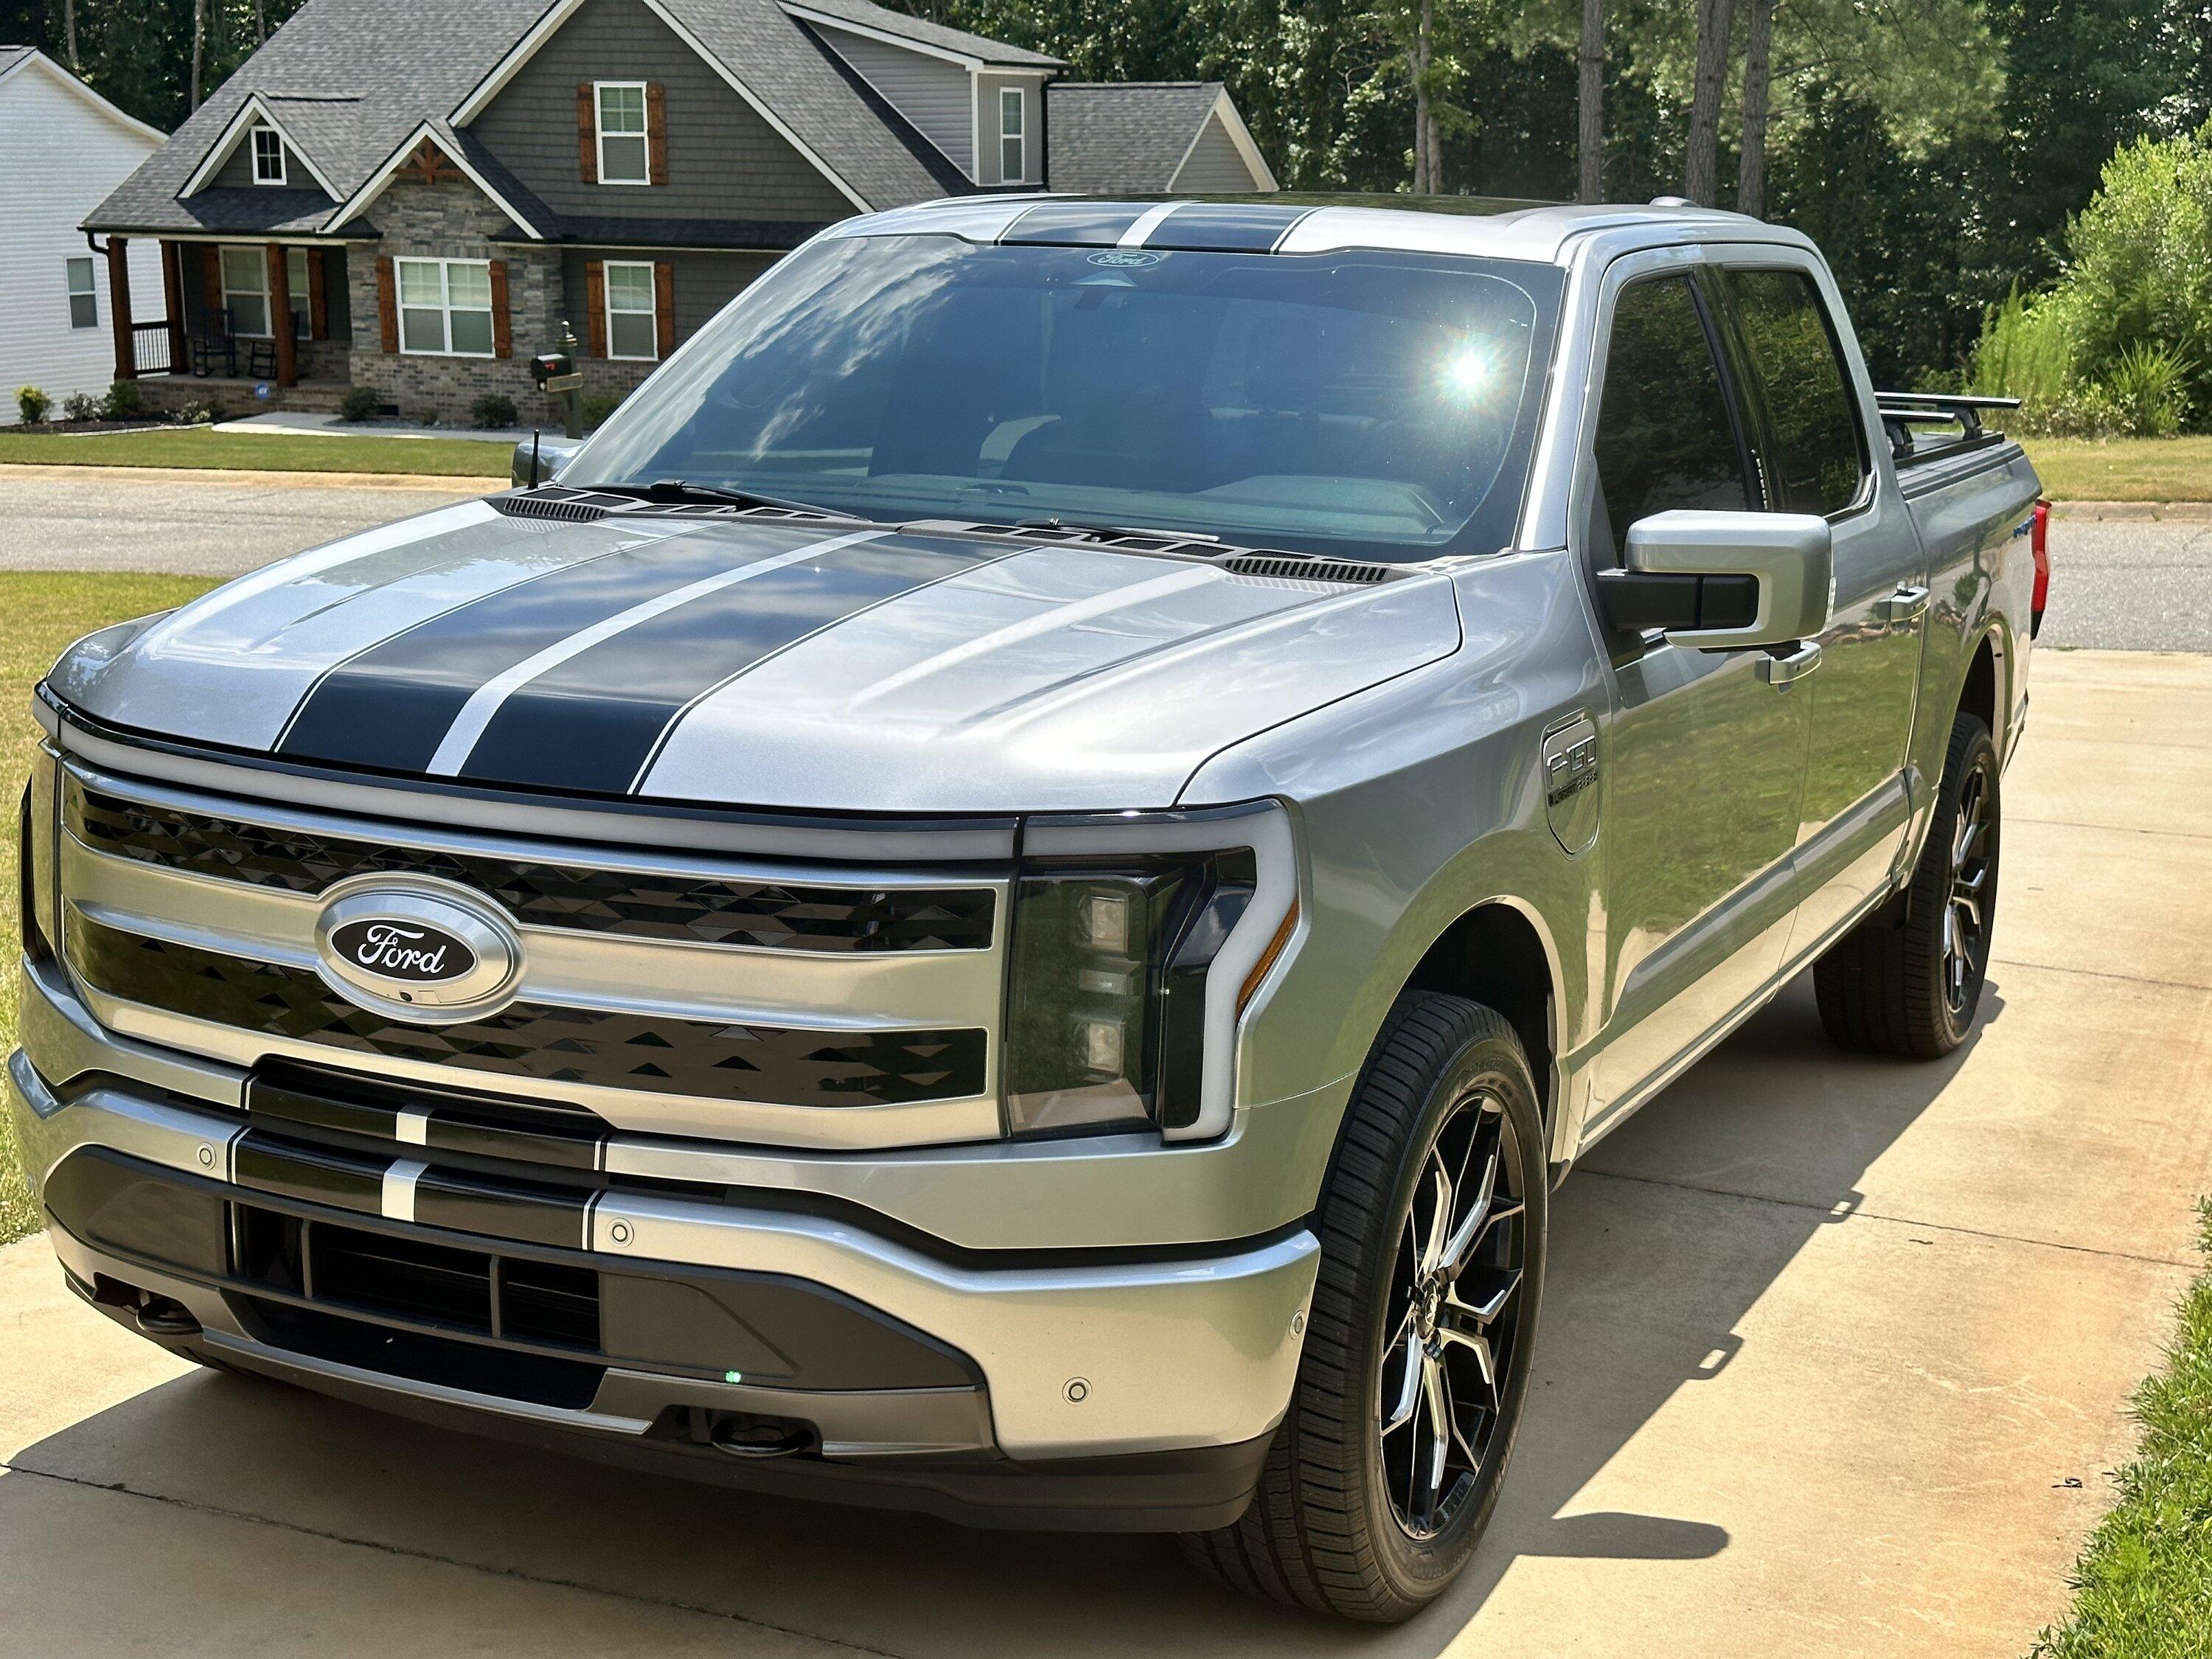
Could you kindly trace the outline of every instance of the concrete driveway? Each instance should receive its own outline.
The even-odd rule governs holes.
[[[2037,664],[2033,726],[2008,785],[2004,897],[1984,1022],[1966,1049],[1936,1066],[1846,1057],[1827,1047],[1802,983],[1595,1153],[1560,1194],[1532,1407],[1500,1513],[1472,1571],[1441,1606],[1397,1632],[1358,1632],[1244,1601],[1206,1583],[1161,1540],[972,1534],[931,1521],[769,1502],[523,1454],[274,1387],[185,1370],[70,1299],[41,1240],[0,1253],[0,1649],[48,1654],[823,1654],[855,1650],[930,1659],[1042,1655],[1717,1654],[2017,1656],[2066,1603],[2065,1573],[2131,1443],[2128,1392],[2157,1362],[2172,1304],[2193,1269],[2193,1200],[2212,1186],[2212,658],[2045,652]]]

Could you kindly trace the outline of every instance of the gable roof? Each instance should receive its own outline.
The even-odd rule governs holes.
[[[1249,166],[1256,162],[1264,189],[1274,189],[1274,181],[1221,82],[1088,83],[1060,82],[1048,86],[1049,188],[1079,193],[1167,193],[1211,117],[1218,114]]]
[[[134,133],[159,143],[167,138],[161,130],[127,113],[100,94],[70,71],[35,47],[18,45],[0,45],[0,82],[5,82],[19,71],[42,72],[100,114]]]
[[[802,16],[895,38],[915,46],[985,66],[1050,70],[1066,67],[1062,60],[896,11],[867,0],[781,0],[785,10]]]

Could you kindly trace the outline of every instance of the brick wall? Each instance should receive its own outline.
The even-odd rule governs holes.
[[[465,422],[472,400],[489,392],[511,396],[524,422],[559,418],[553,402],[538,392],[527,367],[531,355],[550,348],[562,302],[560,250],[500,239],[517,234],[510,220],[466,179],[430,185],[404,179],[390,184],[370,213],[382,234],[380,242],[353,246],[346,262],[354,337],[349,359],[351,383],[371,388],[408,419]],[[386,353],[380,349],[377,259],[413,256],[506,261],[513,355],[505,360]]]

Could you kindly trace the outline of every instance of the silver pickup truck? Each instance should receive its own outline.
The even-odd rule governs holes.
[[[1975,1018],[1998,887],[2001,775],[2021,732],[2045,566],[2038,479],[1972,401],[1878,395],[1820,254],[1798,234],[1697,209],[976,198],[843,222],[786,260],[684,347],[581,449],[528,457],[526,486],[343,540],[76,645],[39,691],[46,740],[24,799],[22,1012],[9,1105],[70,1285],[175,1353],[392,1409],[776,1492],[918,1509],[979,1524],[1169,1531],[1235,1583],[1360,1620],[1407,1617],[1465,1565],[1496,1502],[1534,1361],[1550,1193],[1586,1150],[1808,966],[1837,1042],[1905,1055],[1947,1053]]]

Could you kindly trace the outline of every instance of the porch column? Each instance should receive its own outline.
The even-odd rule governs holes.
[[[283,246],[272,243],[265,246],[270,329],[274,336],[277,386],[289,388],[296,383],[296,343],[289,286],[289,263]]]
[[[180,376],[186,372],[188,353],[184,310],[181,244],[174,241],[161,241],[161,247],[165,309],[168,325],[171,374]]]
[[[116,234],[109,238],[106,250],[109,282],[111,318],[114,341],[115,377],[118,381],[137,379],[125,238]]]

